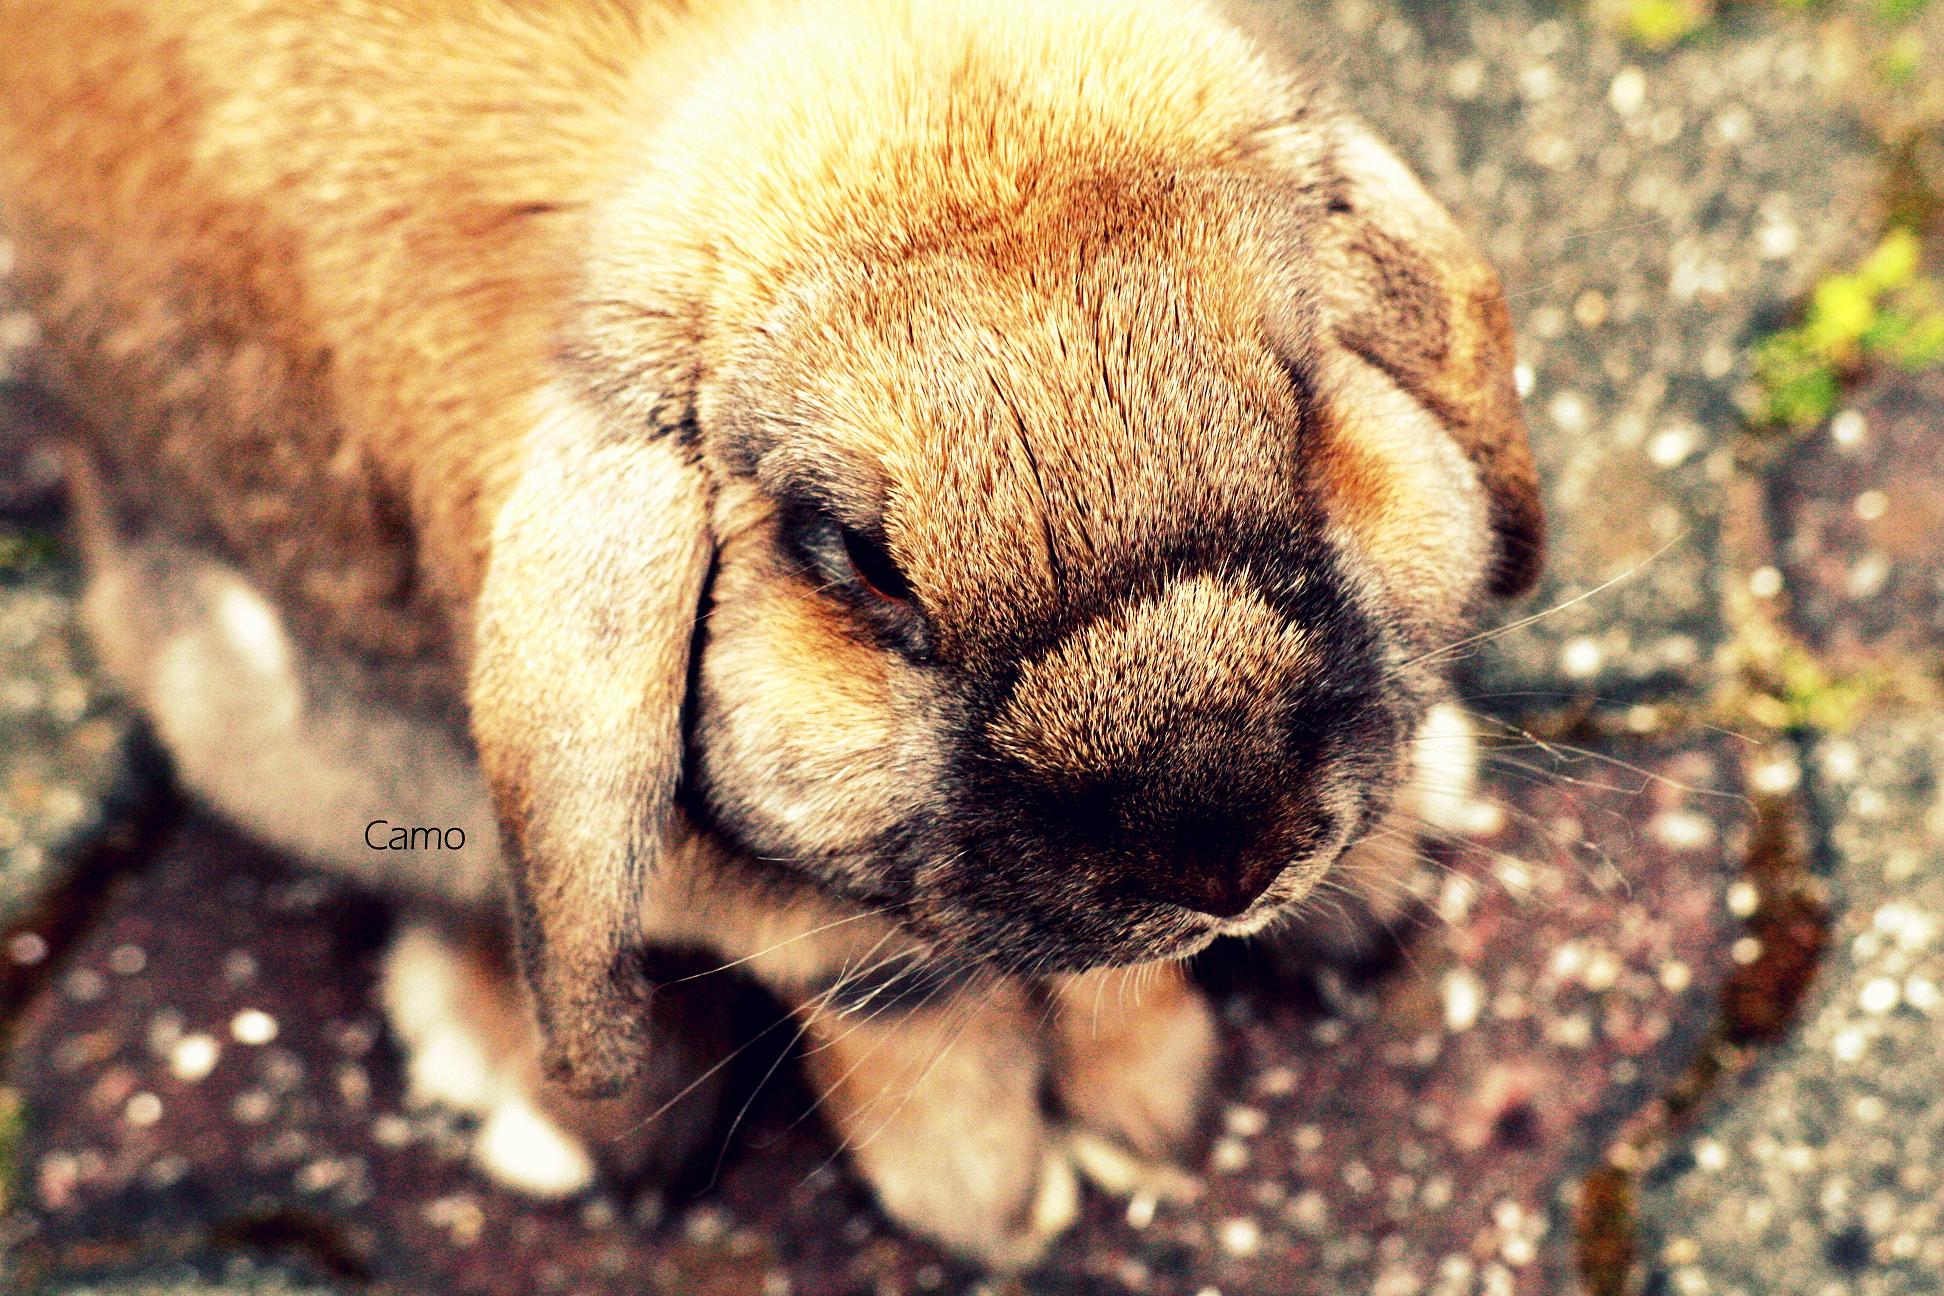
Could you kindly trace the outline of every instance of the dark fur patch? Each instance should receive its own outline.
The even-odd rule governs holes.
[[[1344,322],[1338,333],[1345,345],[1382,370],[1448,422],[1455,414],[1439,392],[1451,352],[1448,295],[1438,271],[1422,256],[1374,227],[1362,226],[1354,235],[1347,250],[1368,277],[1371,309]]]

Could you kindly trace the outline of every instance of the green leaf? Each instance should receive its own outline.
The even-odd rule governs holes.
[[[1910,229],[1898,228],[1890,231],[1860,269],[1858,273],[1867,284],[1879,292],[1911,283],[1919,268],[1921,256],[1917,237]]]
[[[1624,22],[1626,32],[1637,44],[1656,50],[1668,48],[1692,33],[1704,24],[1705,13],[1701,5],[1692,0],[1632,0],[1627,9]]]

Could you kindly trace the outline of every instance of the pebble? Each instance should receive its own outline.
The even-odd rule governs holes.
[[[174,1043],[169,1053],[169,1067],[172,1074],[182,1081],[192,1083],[206,1078],[214,1069],[220,1056],[220,1044],[213,1036],[203,1033],[184,1035]]]
[[[1219,1226],[1218,1235],[1221,1246],[1232,1255],[1244,1257],[1252,1255],[1259,1249],[1262,1239],[1260,1226],[1256,1221],[1243,1217],[1227,1219]]]
[[[231,1034],[240,1043],[247,1045],[266,1045],[277,1037],[279,1029],[277,1021],[267,1013],[256,1009],[247,1009],[236,1014],[230,1023]]]

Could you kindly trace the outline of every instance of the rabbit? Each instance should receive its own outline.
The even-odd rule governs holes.
[[[824,1114],[890,1217],[971,1260],[1029,1265],[1074,1217],[1082,1180],[1193,1191],[1183,1176],[1219,1047],[1209,1008],[1178,966],[1213,942],[1301,924],[1326,879],[1382,902],[1425,819],[1462,794],[1470,759],[1440,652],[1538,574],[1546,529],[1514,382],[1510,317],[1497,277],[1403,163],[1301,65],[1202,0],[0,0],[0,196],[22,294],[43,326],[42,378],[79,412],[70,454],[99,655],[172,754],[184,784],[266,841],[394,892],[404,917],[380,987],[418,1095],[480,1114],[480,1163],[537,1195],[564,1195],[687,1135],[641,1093],[682,1091],[645,949],[691,950],[745,970],[789,1007]],[[438,848],[373,849],[369,824],[435,828]]]

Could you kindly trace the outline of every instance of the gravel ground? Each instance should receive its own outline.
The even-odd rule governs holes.
[[[70,573],[54,562],[36,562],[26,571],[0,572],[0,930],[26,918],[86,855],[85,845],[98,839],[143,781],[135,774],[130,720],[93,674],[79,645]],[[32,951],[29,945],[12,951],[16,959]]]
[[[1884,719],[1814,746],[1808,780],[1828,826],[1835,887],[1842,906],[1827,958],[1798,1030],[1763,1063],[1759,1080],[1732,1095],[1671,1158],[1644,1214],[1646,1254],[1675,1296],[1929,1296],[1944,1290],[1944,956],[1944,732],[1933,712]]]
[[[1573,1188],[1604,1152],[1606,1132],[1666,1090],[1712,1027],[1737,925],[1730,898],[1745,831],[1733,754],[1713,739],[1613,749],[1613,762],[1532,788],[1515,768],[1496,774],[1479,834],[1420,877],[1424,926],[1401,965],[1381,975],[1279,981],[1244,963],[1207,969],[1224,1011],[1227,1058],[1201,1200],[1185,1205],[1093,1198],[1084,1223],[1023,1290],[1196,1296],[1210,1287],[1232,1296],[1342,1291],[1554,1293],[1574,1272]],[[11,1074],[34,1117],[19,1149],[27,1187],[7,1243],[29,1276],[188,1250],[245,1225],[399,1290],[520,1296],[539,1292],[820,1293],[975,1291],[978,1280],[886,1225],[801,1116],[809,1103],[792,1085],[766,1087],[706,1194],[649,1204],[600,1195],[562,1207],[538,1207],[481,1181],[466,1160],[465,1127],[403,1106],[397,1066],[372,1005],[372,962],[384,927],[370,902],[323,878],[288,874],[230,835],[199,823],[172,839],[142,876],[127,883],[22,1020]]]

